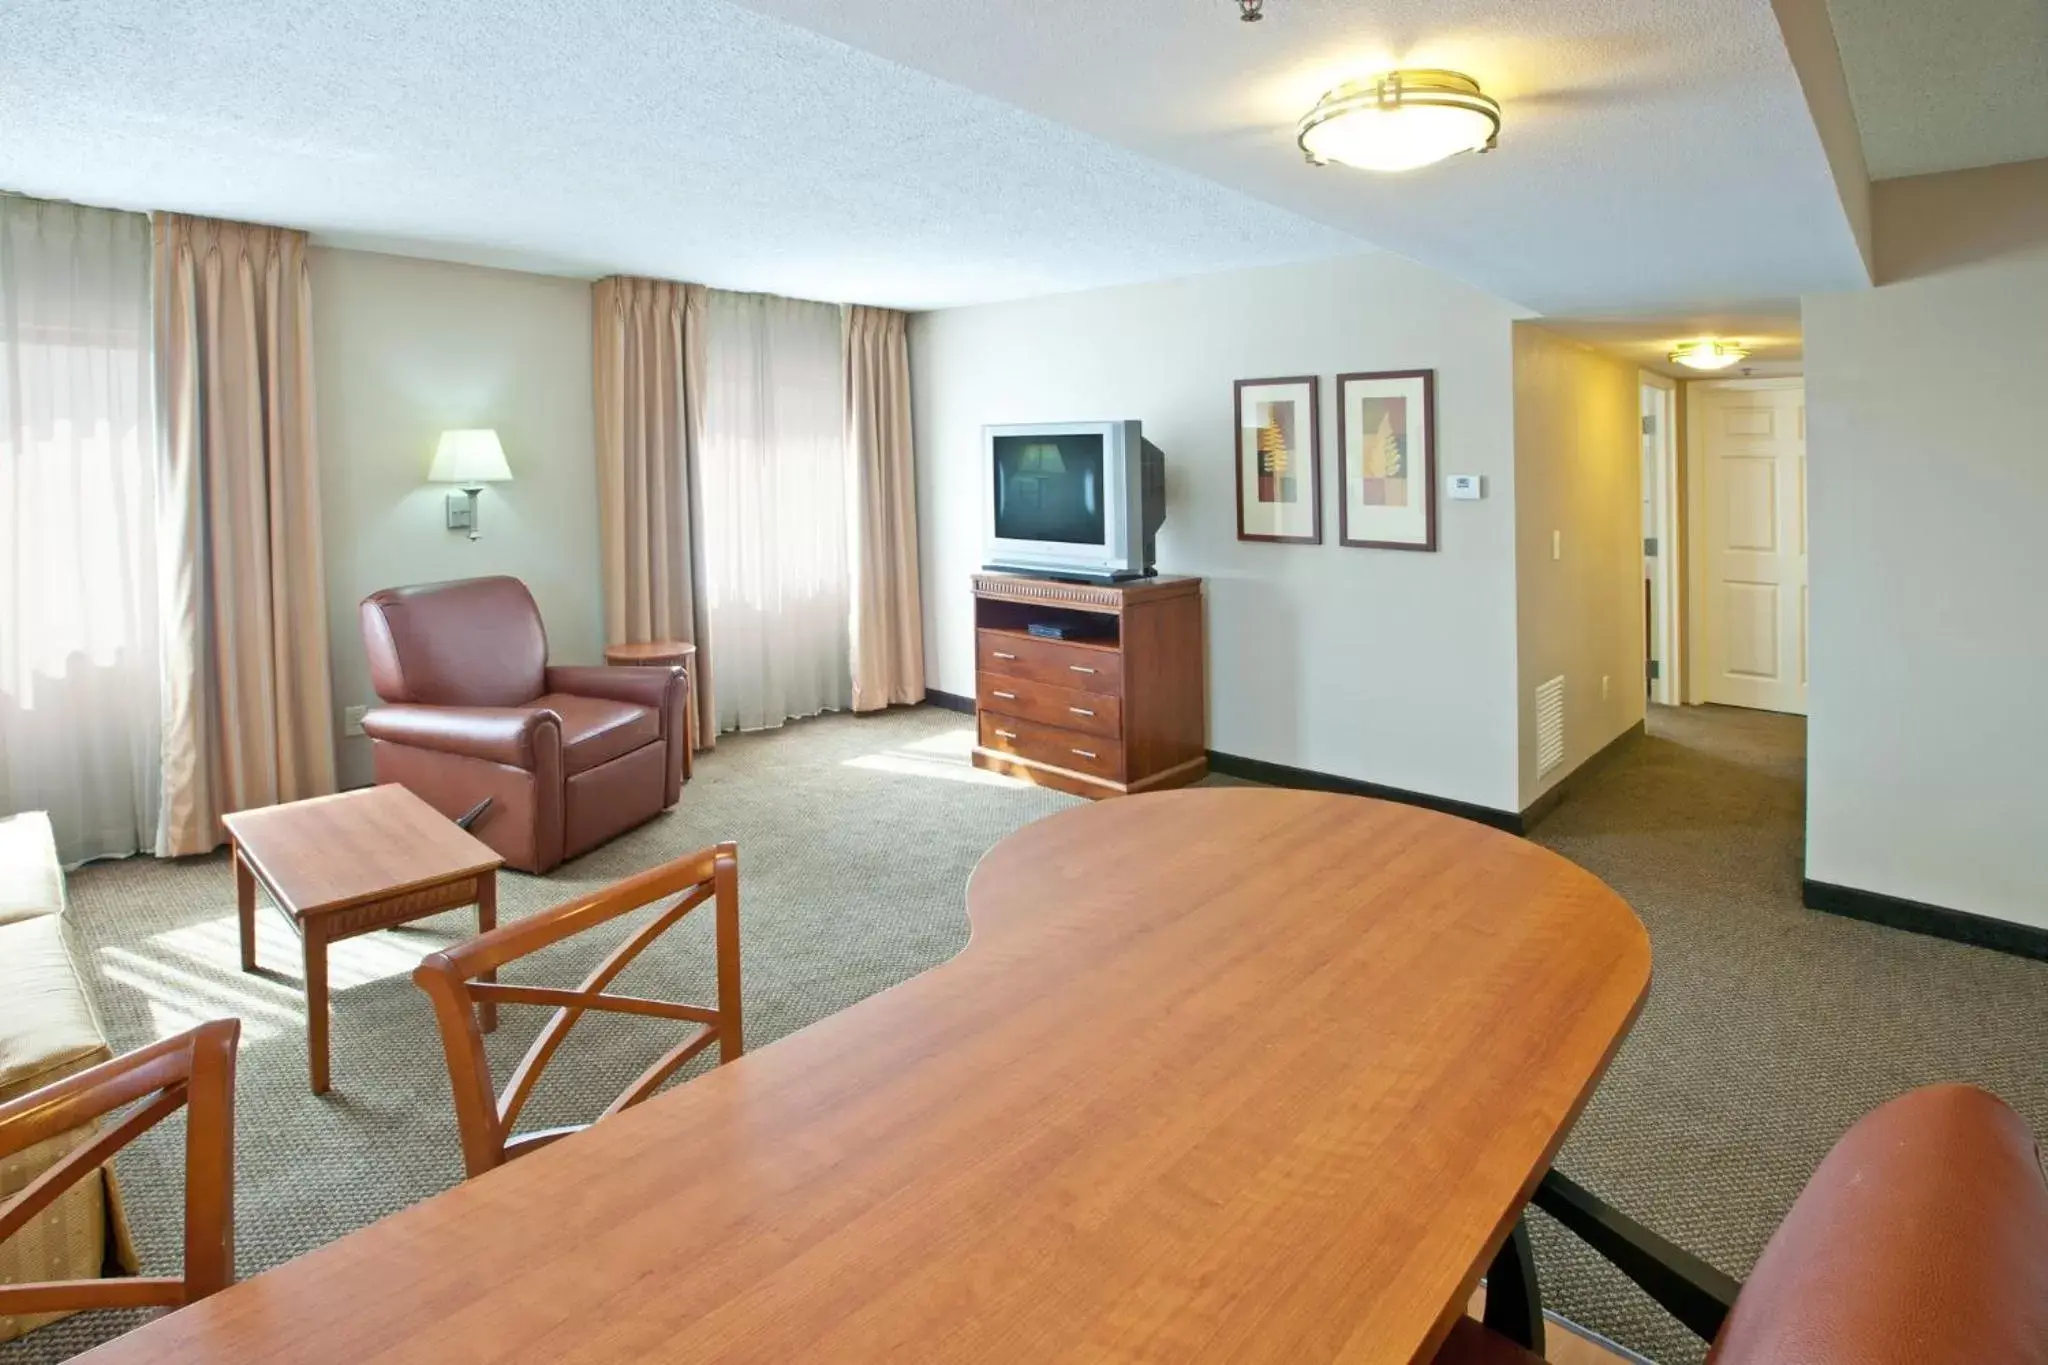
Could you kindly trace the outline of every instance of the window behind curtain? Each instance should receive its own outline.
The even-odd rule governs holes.
[[[851,569],[841,321],[839,307],[771,296],[712,290],[707,301],[702,491],[706,576],[716,667],[713,673],[720,730],[778,727],[785,719],[848,708],[851,698],[850,645]]]
[[[155,844],[160,792],[160,697],[149,224],[138,216],[0,194],[0,815],[36,808],[49,811],[66,863],[149,850]]]

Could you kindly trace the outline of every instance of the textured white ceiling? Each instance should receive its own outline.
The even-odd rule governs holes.
[[[119,207],[183,210],[308,227],[323,241],[570,274],[639,273],[810,297],[928,308],[1364,250],[1354,237],[1017,109],[773,19],[714,0],[349,0],[160,0],[148,4],[10,0],[0,6],[0,188]]]
[[[1802,321],[1797,300],[1747,303],[1735,308],[1646,317],[1547,317],[1535,320],[1543,327],[1579,339],[1655,372],[1682,379],[1743,376],[1776,377],[1803,373]],[[1750,357],[1738,367],[1712,375],[1672,364],[1667,357],[1678,343],[1701,337],[1710,337],[1737,342],[1752,351]]]
[[[1883,179],[2048,157],[2048,3],[2043,0],[1826,0],[1872,178]]]
[[[1237,23],[1235,0],[742,0],[757,9],[941,76],[1332,225],[1541,311],[1665,310],[1869,284],[1768,0],[1275,0],[1257,25]],[[1394,178],[1305,165],[1293,145],[1294,121],[1338,80],[1396,65],[1453,67],[1474,76],[1504,104],[1500,150]]]

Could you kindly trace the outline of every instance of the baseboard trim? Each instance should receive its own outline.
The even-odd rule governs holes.
[[[1361,796],[1393,801],[1454,815],[1515,834],[1524,832],[1522,814],[1374,783],[1211,750],[1208,763],[1213,772],[1274,786]]]
[[[1638,720],[1541,793],[1521,813],[1521,832],[1525,833],[1553,811],[1587,778],[1602,767],[1625,746],[1646,733],[1646,720]]]
[[[974,698],[927,688],[925,695],[926,703],[947,710],[970,715],[975,714],[976,706]]]
[[[1807,879],[1802,882],[1802,902],[1808,908],[2035,960],[2048,961],[2048,930],[1871,891]]]

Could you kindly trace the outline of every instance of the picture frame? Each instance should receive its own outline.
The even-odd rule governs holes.
[[[1344,373],[1337,377],[1339,412],[1339,545],[1351,547],[1435,552],[1438,548],[1437,467],[1435,444],[1433,369]]]
[[[1319,379],[1318,375],[1235,380],[1233,392],[1233,474],[1236,491],[1238,540],[1275,543],[1322,544]]]

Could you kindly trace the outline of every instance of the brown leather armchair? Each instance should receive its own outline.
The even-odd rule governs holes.
[[[373,686],[385,705],[368,711],[361,725],[372,741],[376,781],[401,784],[453,819],[488,799],[492,801],[471,831],[519,870],[541,874],[675,805],[681,793],[687,690],[683,667],[548,667],[546,635],[537,607],[524,584],[512,577],[491,577],[379,591],[361,602],[362,626]]]

